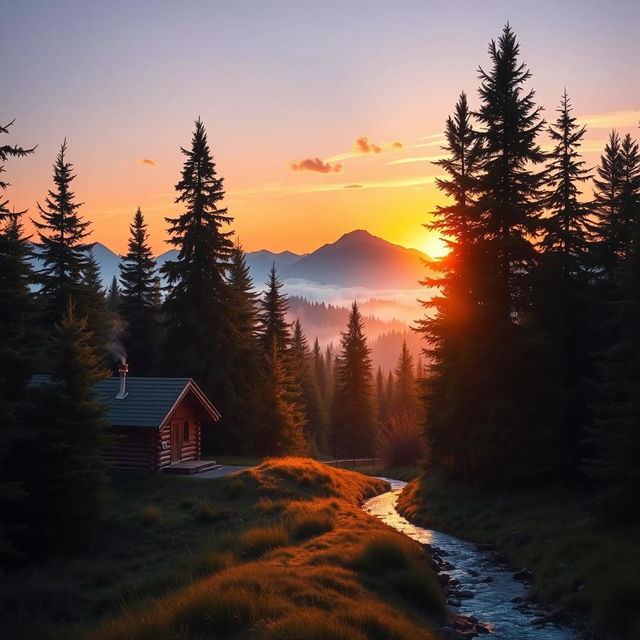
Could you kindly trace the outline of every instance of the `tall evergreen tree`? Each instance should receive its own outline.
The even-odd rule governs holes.
[[[286,297],[281,291],[283,284],[277,275],[275,265],[273,265],[269,276],[267,287],[263,295],[262,308],[259,318],[259,336],[260,342],[265,352],[269,351],[274,341],[277,349],[282,353],[286,352],[289,348],[291,343],[291,328],[286,319],[288,308]]]
[[[313,444],[315,449],[321,451],[326,448],[327,424],[327,417],[325,412],[315,371],[312,354],[308,344],[307,339],[303,332],[299,319],[295,319],[291,347],[291,353],[294,377],[300,381],[302,403],[304,407],[305,420],[305,431],[309,442]]]
[[[152,375],[157,369],[158,363],[157,358],[160,339],[159,332],[158,302],[156,298],[157,276],[156,264],[149,242],[149,233],[139,206],[129,227],[128,252],[120,258],[120,312],[124,325],[124,331],[121,339],[128,358],[138,375]]]
[[[264,395],[261,416],[262,428],[258,437],[257,449],[261,454],[278,455],[305,455],[309,452],[303,431],[305,419],[297,396],[291,393],[291,389],[295,382],[292,378],[284,361],[284,357],[273,336],[271,345],[266,354],[266,367]]]
[[[336,388],[333,400],[331,443],[334,453],[339,456],[364,457],[374,455],[377,437],[372,398],[372,370],[370,352],[364,332],[363,321],[356,302],[352,306],[346,331],[342,334],[340,353],[337,360],[337,369]]]
[[[223,179],[217,176],[203,123],[197,119],[190,149],[181,149],[185,159],[180,180],[175,187],[179,195],[175,202],[183,207],[183,213],[175,218],[167,218],[171,244],[178,248],[178,259],[166,262],[162,269],[167,278],[169,290],[164,302],[165,330],[163,351],[164,359],[164,370],[172,375],[193,376],[225,415],[226,399],[234,395],[229,377],[234,355],[232,316],[230,312],[230,294],[226,276],[232,249],[231,232],[223,230],[233,221],[225,208],[220,208],[219,203],[224,198]]]
[[[104,360],[107,356],[107,345],[109,338],[109,314],[106,298],[104,294],[99,266],[92,249],[90,247],[87,252],[87,258],[81,275],[80,286],[77,293],[76,310],[78,314],[85,317],[87,322],[87,330],[92,334],[92,342],[97,352]]]
[[[570,100],[565,89],[558,110],[559,115],[554,124],[548,127],[548,132],[555,145],[549,157],[550,161],[545,181],[548,192],[544,201],[547,214],[543,222],[541,247],[544,252],[556,254],[560,257],[560,274],[564,277],[573,275],[584,266],[584,254],[588,246],[587,225],[590,208],[578,200],[581,194],[580,185],[590,179],[590,172],[581,158],[579,150],[587,128],[578,125],[572,111]]]
[[[55,328],[46,348],[50,381],[33,390],[25,417],[31,437],[24,452],[32,462],[26,470],[25,488],[28,494],[25,517],[30,527],[23,539],[28,548],[44,551],[75,548],[85,543],[104,515],[109,492],[106,466],[101,456],[101,451],[108,441],[104,416],[105,408],[97,400],[93,391],[94,383],[110,374],[101,367],[100,359],[91,343],[91,335],[83,318],[76,317],[72,303],[62,320]]]
[[[38,254],[42,261],[42,268],[39,273],[41,283],[40,296],[46,306],[47,325],[57,322],[65,315],[70,299],[78,304],[81,294],[83,273],[87,265],[87,253],[84,241],[89,234],[89,222],[82,219],[79,210],[82,204],[75,201],[75,196],[71,189],[71,184],[76,177],[73,173],[73,165],[66,160],[67,145],[65,140],[62,144],[53,167],[54,190],[49,190],[45,202],[45,207],[37,204],[41,217],[41,221],[33,220],[39,235]]]
[[[262,401],[263,384],[265,372],[263,353],[257,338],[258,310],[258,295],[255,291],[242,246],[237,242],[233,247],[228,275],[233,329],[235,334],[235,343],[236,355],[231,372],[234,395],[229,408],[229,420],[226,425],[227,429],[218,439],[218,446],[233,453],[240,451],[247,452],[253,449],[259,426],[256,408]]]
[[[408,416],[415,417],[417,412],[417,405],[416,382],[414,375],[414,362],[413,357],[408,348],[405,340],[404,340],[395,370],[395,391],[393,401],[393,409],[396,414],[407,414]]]
[[[107,304],[108,309],[110,313],[118,314],[120,310],[121,298],[121,293],[120,288],[118,285],[117,277],[113,276],[111,283],[106,294]]]
[[[596,422],[591,433],[591,443],[594,448],[594,455],[587,463],[587,470],[601,485],[604,510],[624,519],[637,518],[637,505],[640,498],[640,472],[637,464],[640,454],[640,368],[640,334],[638,330],[638,319],[640,312],[640,186],[636,186],[635,194],[631,190],[627,193],[629,210],[635,209],[627,258],[621,261],[612,273],[611,296],[606,306],[608,311],[607,334],[613,338],[610,344],[599,356],[600,373],[597,388]]]
[[[321,397],[326,408],[327,405],[327,390],[326,367],[323,354],[317,336],[314,341],[313,352],[313,365],[314,371]]]
[[[556,122],[549,127],[549,134],[556,144],[550,155],[550,162],[546,178],[547,193],[545,197],[546,215],[542,222],[539,263],[534,283],[535,305],[532,326],[538,337],[538,361],[542,369],[536,377],[537,395],[545,398],[543,409],[538,412],[538,447],[547,453],[538,460],[539,473],[555,476],[562,475],[573,479],[579,468],[582,450],[580,444],[591,418],[589,407],[591,392],[585,380],[594,372],[590,351],[594,339],[590,298],[591,271],[587,252],[589,245],[587,226],[591,208],[579,200],[581,184],[590,178],[580,154],[580,147],[586,128],[577,126],[566,91],[562,97]]]
[[[16,145],[0,145],[0,170],[0,174],[5,173],[5,167],[4,163],[11,157],[23,157],[35,152],[35,147],[27,149]],[[0,221],[4,220],[11,216],[19,215],[25,213],[24,211],[20,212],[12,212],[9,208],[9,200],[4,200],[0,197]],[[8,134],[10,127],[14,124],[15,120],[13,120],[5,125],[0,125],[0,134]],[[1,179],[0,180],[0,192],[5,191],[11,184]]]
[[[593,183],[594,187],[593,213],[595,219],[591,227],[594,246],[593,250],[598,264],[604,271],[603,276],[614,269],[625,250],[625,237],[627,233],[625,223],[621,215],[621,202],[623,182],[623,163],[622,152],[619,135],[612,130],[600,160]]]

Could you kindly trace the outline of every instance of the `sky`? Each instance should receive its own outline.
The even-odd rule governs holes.
[[[0,25],[1,123],[17,120],[2,142],[37,147],[35,155],[7,162],[8,197],[16,209],[28,208],[33,217],[51,185],[51,165],[65,136],[77,176],[74,185],[84,215],[92,221],[92,239],[123,253],[133,212],[140,205],[150,227],[152,248],[158,253],[168,250],[165,217],[179,214],[174,188],[183,162],[179,147],[189,145],[196,117],[205,123],[218,174],[223,177],[233,227],[245,249],[306,252],[360,227],[391,241],[436,255],[442,252],[442,241],[421,226],[442,198],[434,183],[444,123],[462,89],[468,93],[472,107],[477,106],[478,66],[488,66],[487,46],[508,20],[520,38],[522,57],[533,73],[530,83],[550,119],[566,86],[577,114],[589,126],[584,158],[594,166],[611,127],[640,135],[640,85],[638,81],[640,1],[500,1],[366,0],[304,2],[283,0],[259,1],[70,1],[24,0],[3,4]]]

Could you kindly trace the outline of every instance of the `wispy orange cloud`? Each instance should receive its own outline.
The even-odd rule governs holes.
[[[347,189],[357,189],[362,188],[364,187],[360,184],[347,184],[349,185],[344,185],[344,188]]]
[[[380,146],[369,141],[369,139],[365,136],[360,136],[356,141],[354,145],[354,150],[359,153],[365,153],[363,154],[374,153],[381,153],[382,149]]]
[[[325,162],[317,157],[315,158],[308,158],[290,163],[290,169],[295,172],[316,172],[325,174],[334,173],[341,173],[343,169],[342,163],[331,164],[330,162]]]
[[[637,127],[640,122],[640,110],[626,110],[624,111],[614,111],[601,113],[589,114],[583,116],[579,116],[577,119],[580,124],[593,128],[626,128]]]
[[[142,158],[137,161],[137,165],[144,166],[157,166],[157,162],[151,159],[147,158]]]

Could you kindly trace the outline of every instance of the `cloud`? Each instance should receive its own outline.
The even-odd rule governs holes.
[[[366,136],[362,136],[355,141],[354,148],[356,152],[365,154],[372,153],[378,154],[381,153],[382,149],[380,146],[370,142]]]
[[[384,179],[359,182],[357,187],[351,186],[351,183],[313,184],[306,184],[288,185],[281,183],[263,183],[249,188],[235,190],[229,195],[235,197],[253,197],[276,196],[316,193],[344,190],[346,188],[371,189],[402,188],[409,188],[433,183],[438,176],[417,176],[411,177]]]
[[[364,187],[360,184],[347,184],[349,185],[344,185],[344,188],[347,189],[355,189],[362,188]]]
[[[157,162],[151,159],[147,158],[142,158],[137,161],[137,165],[144,166],[157,166]]]
[[[397,150],[401,150],[404,148],[404,144],[402,142],[398,141],[394,141],[391,145],[392,149]]]
[[[640,121],[640,110],[626,110],[622,111],[615,111],[591,114],[584,115],[577,118],[579,124],[585,125],[589,128],[632,128],[637,127]]]
[[[329,162],[324,162],[319,158],[315,158],[306,158],[306,159],[290,163],[290,169],[295,172],[314,172],[326,174],[333,173],[342,173],[343,167],[340,163],[332,164]]]
[[[410,163],[421,162],[434,162],[440,160],[446,156],[440,155],[432,155],[430,156],[426,156],[410,157],[398,159],[391,161],[386,164],[393,165]]]

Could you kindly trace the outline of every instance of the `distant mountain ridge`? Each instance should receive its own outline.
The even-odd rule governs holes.
[[[333,285],[339,287],[362,287],[374,290],[391,289],[416,289],[419,281],[427,275],[425,264],[432,260],[427,255],[415,249],[410,249],[391,243],[364,230],[355,230],[341,236],[337,241],[323,245],[311,253],[301,255],[290,251],[276,253],[265,249],[247,253],[246,259],[256,288],[261,289],[267,281],[270,270],[273,264],[282,280],[296,279],[309,281],[323,285]],[[97,242],[93,245],[94,256],[100,266],[103,285],[108,287],[113,277],[119,278],[119,268],[120,256],[101,243]],[[160,268],[167,260],[176,260],[177,250],[171,249],[159,255],[156,260]],[[35,264],[37,269],[39,261],[36,257]]]

